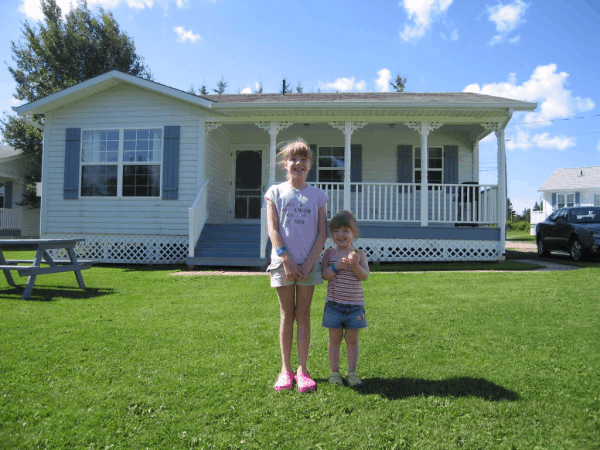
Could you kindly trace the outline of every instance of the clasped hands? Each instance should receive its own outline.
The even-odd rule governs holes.
[[[339,270],[351,267],[355,270],[357,270],[359,266],[360,260],[360,256],[355,250],[349,253],[348,257],[341,259],[335,263],[336,268]]]
[[[289,256],[287,256],[280,259],[283,265],[286,281],[297,281],[302,282],[307,280],[309,274],[312,269],[311,265],[310,268],[306,262],[300,265],[299,265]]]

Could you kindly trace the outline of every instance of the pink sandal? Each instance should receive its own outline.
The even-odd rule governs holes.
[[[277,391],[285,390],[285,389],[289,390],[293,389],[294,376],[293,372],[289,371],[290,372],[281,372],[273,388]]]
[[[314,391],[316,390],[316,384],[311,378],[309,373],[297,373],[294,375],[294,379],[298,385],[298,389],[300,393],[304,393]]]

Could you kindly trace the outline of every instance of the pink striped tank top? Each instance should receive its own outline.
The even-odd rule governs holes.
[[[364,304],[364,297],[362,283],[355,275],[351,267],[340,269],[338,274],[330,281],[328,281],[327,294],[326,301],[332,301],[344,304]],[[339,260],[338,256],[333,254],[329,263],[333,264]]]

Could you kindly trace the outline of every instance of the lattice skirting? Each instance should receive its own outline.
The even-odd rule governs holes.
[[[408,239],[376,239],[370,238],[362,239],[358,238],[354,246],[364,250],[370,261],[390,262],[413,261],[498,261],[500,253],[499,251],[500,243],[496,241],[468,240],[430,240]],[[332,240],[328,238],[325,248],[334,245]]]
[[[188,236],[135,235],[94,234],[44,233],[43,239],[49,239],[57,238],[66,239],[82,238],[86,241],[79,243],[75,248],[78,258],[93,260],[100,263],[147,264],[166,264],[183,263],[188,254]],[[69,257],[64,250],[52,250],[52,256],[61,259]]]

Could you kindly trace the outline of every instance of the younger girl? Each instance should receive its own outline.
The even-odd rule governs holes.
[[[316,384],[311,378],[306,366],[310,341],[310,307],[315,285],[323,284],[319,257],[327,238],[326,209],[328,198],[323,191],[307,184],[306,179],[312,164],[312,155],[309,146],[301,139],[287,145],[280,154],[282,158],[282,165],[286,172],[287,182],[271,186],[265,195],[267,202],[268,231],[272,246],[271,263],[267,269],[271,274],[271,286],[276,288],[280,306],[280,345],[282,361],[282,369],[274,387],[276,391],[292,389],[295,380],[300,392],[309,392],[316,389]],[[298,368],[293,373],[290,360],[293,338],[294,320],[297,324]]]
[[[329,354],[331,370],[328,382],[342,386],[343,382],[339,370],[340,347],[343,337],[346,341],[348,364],[347,382],[351,387],[363,384],[356,372],[359,351],[358,346],[358,337],[359,329],[367,326],[365,314],[362,281],[367,279],[370,275],[367,257],[363,250],[356,250],[352,243],[358,236],[357,222],[355,217],[350,211],[343,211],[335,215],[330,224],[330,229],[335,248],[327,248],[322,257],[323,278],[328,280],[327,295],[322,326],[329,329]]]

